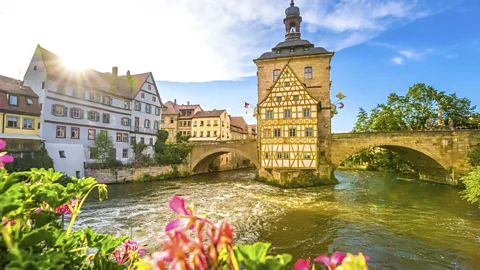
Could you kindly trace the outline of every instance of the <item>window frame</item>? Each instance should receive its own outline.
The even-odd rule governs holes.
[[[313,137],[313,128],[309,127],[305,128],[305,137]]]
[[[20,129],[19,125],[20,117],[14,116],[7,116],[6,118],[7,122],[6,120],[7,124],[6,122],[7,125],[6,126],[7,128],[11,128]],[[10,118],[14,118],[16,119],[15,124],[16,122],[16,126],[10,126],[9,123],[12,122],[8,119]]]
[[[102,116],[102,123],[110,124],[110,114],[108,113],[103,113]],[[106,120],[108,121],[105,121]]]
[[[56,129],[56,138],[66,138],[66,126],[58,126],[57,124]],[[59,137],[59,131],[61,131],[62,129],[63,128],[63,137],[61,134]]]
[[[273,119],[273,110],[267,110],[266,113],[266,119]]]
[[[281,128],[275,128],[274,131],[274,137],[281,137],[282,131],[281,133]]]
[[[80,139],[80,128],[76,127],[71,127],[71,139]],[[74,130],[77,130],[77,135],[75,138],[73,135]]]
[[[284,118],[293,118],[291,117],[292,115],[291,110],[290,109],[286,109],[285,111],[284,109]],[[287,117],[287,113],[288,111],[288,115]]]
[[[96,129],[88,129],[88,140],[95,140],[96,136]]]
[[[273,82],[275,82],[278,78],[280,75],[281,71],[280,69],[276,69],[274,70],[273,71],[273,75],[272,79],[273,77]],[[277,73],[279,74],[276,74]]]
[[[304,78],[308,80],[314,79],[313,78],[313,68],[311,67],[305,67],[304,70]]]
[[[289,128],[289,137],[296,137],[296,128]]]
[[[29,118],[25,117],[27,118],[23,118],[22,125],[22,129],[33,130],[35,129],[35,119],[33,118]],[[27,120],[31,120],[31,127],[25,127],[25,121]]]
[[[128,150],[130,149],[126,148],[123,148],[122,151],[122,158],[128,158],[128,153],[129,151]]]
[[[18,106],[19,100],[19,96],[17,95],[8,94],[8,104],[11,106],[17,106],[18,108],[19,104]],[[12,97],[16,98],[15,99],[15,104],[12,104]]]
[[[310,108],[303,108],[303,118],[310,118],[311,116],[311,112]]]

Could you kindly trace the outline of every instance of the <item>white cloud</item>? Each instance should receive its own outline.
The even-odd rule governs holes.
[[[403,64],[404,60],[402,57],[396,57],[390,60],[392,61],[392,62],[396,64],[400,64],[399,65]]]
[[[0,43],[1,74],[17,77],[20,70],[25,70],[37,43],[67,59],[101,71],[109,71],[114,64],[124,73],[128,69],[135,73],[153,70],[156,80],[189,81],[235,80],[255,74],[256,68],[252,61],[284,38],[282,20],[289,1],[249,0],[238,1],[228,0],[140,0],[136,1],[122,0],[94,0],[72,1],[52,0],[47,2],[32,0],[19,1],[13,0],[2,0],[0,22],[3,37],[8,37],[9,42]],[[304,20],[304,31],[315,32],[315,36],[328,36],[315,44],[331,50],[338,50],[365,42],[388,28],[396,22],[426,16],[428,12],[418,9],[417,0],[308,0],[298,0]]]

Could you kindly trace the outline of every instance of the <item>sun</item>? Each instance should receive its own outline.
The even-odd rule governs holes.
[[[69,69],[75,71],[82,71],[88,68],[86,58],[84,58],[80,55],[76,55],[74,56],[62,57],[62,59],[61,59],[64,66]]]

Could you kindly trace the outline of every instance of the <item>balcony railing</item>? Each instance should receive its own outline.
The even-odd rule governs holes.
[[[131,127],[131,131],[134,132],[146,133],[151,134],[156,134],[157,132],[157,130],[148,128],[141,127],[137,127],[133,126],[135,127]]]

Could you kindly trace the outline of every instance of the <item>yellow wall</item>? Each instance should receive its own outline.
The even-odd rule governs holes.
[[[2,122],[4,118],[6,122],[2,123],[3,130],[3,133],[8,134],[30,135],[39,135],[38,130],[38,124],[40,120],[38,116],[18,115],[20,114],[5,113],[5,115],[2,115]],[[18,123],[18,128],[11,128],[7,127],[8,117],[17,117],[19,122]],[[33,129],[24,129],[23,126],[23,120],[26,118],[33,119],[34,121],[33,125]]]
[[[225,111],[220,117],[192,118],[192,137],[198,138],[203,130],[203,138],[207,138],[207,132],[210,131],[210,138],[214,138],[217,137],[221,140],[231,140],[232,138],[230,130],[230,120],[227,113]],[[210,121],[210,126],[208,126],[208,121]],[[215,121],[217,121],[217,126],[215,126]],[[203,120],[203,126],[200,124]],[[222,138],[222,132],[225,135]],[[217,136],[214,135],[216,130]],[[223,126],[221,125],[223,120]],[[194,133],[196,136],[194,137]]]
[[[164,123],[161,124],[161,130],[164,130],[168,132],[169,134],[167,141],[168,142],[172,142],[172,143],[176,141],[176,137],[175,137],[178,132],[177,126],[178,122],[178,115],[171,115],[166,114],[162,115],[163,119],[164,119]],[[172,123],[170,123],[170,118],[172,117],[174,118],[174,122]]]

